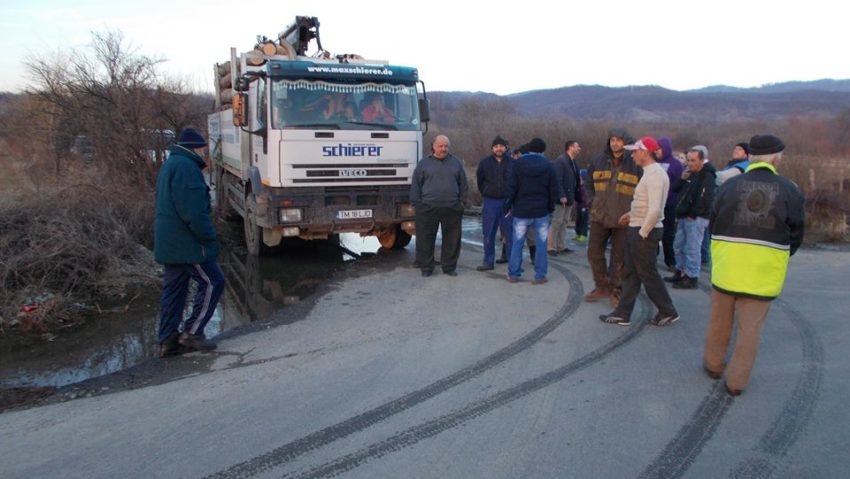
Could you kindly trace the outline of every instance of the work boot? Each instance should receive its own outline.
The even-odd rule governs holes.
[[[686,275],[682,275],[684,276],[677,282],[673,283],[672,287],[675,289],[698,289],[698,281],[696,278],[692,278]]]
[[[190,350],[197,351],[204,351],[215,350],[218,346],[213,342],[207,340],[203,333],[194,335],[184,332],[178,338],[179,344]]]
[[[162,358],[179,355],[188,351],[182,346],[178,340],[178,333],[174,333],[166,338],[162,343],[160,343],[159,357]]]
[[[611,293],[608,289],[604,288],[597,287],[587,294],[583,298],[585,302],[595,302],[609,297]]]
[[[672,276],[664,277],[664,281],[670,283],[675,283],[681,281],[683,277],[684,276],[680,270],[676,269],[673,275]]]
[[[483,264],[475,268],[477,271],[481,272],[494,270],[494,266],[490,265]]]
[[[502,244],[501,253],[501,254],[500,258],[495,261],[498,264],[504,264],[508,262],[507,256],[506,245],[507,244]]]

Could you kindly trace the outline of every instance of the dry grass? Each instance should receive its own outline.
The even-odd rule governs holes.
[[[15,325],[26,331],[42,333],[78,322],[80,305],[117,299],[126,295],[133,286],[154,284],[158,281],[151,251],[146,247],[152,243],[152,194],[124,186],[97,184],[82,174],[74,178],[63,178],[65,184],[42,187],[40,193],[20,187],[0,201],[0,330]],[[35,304],[35,309],[23,314],[20,308]]]

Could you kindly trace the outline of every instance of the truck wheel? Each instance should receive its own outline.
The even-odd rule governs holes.
[[[248,254],[252,256],[259,256],[263,245],[263,239],[262,228],[257,224],[255,219],[257,208],[256,199],[253,194],[249,194],[245,202],[245,215],[243,219],[244,235]]]
[[[407,246],[411,240],[411,235],[402,230],[400,225],[392,225],[392,226],[379,232],[377,237],[382,247],[389,249],[401,249]]]

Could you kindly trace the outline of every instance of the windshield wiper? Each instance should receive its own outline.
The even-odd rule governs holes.
[[[398,130],[398,126],[382,123],[368,122],[350,121],[346,121],[343,123],[358,125],[373,127],[376,127],[380,129],[389,130]]]

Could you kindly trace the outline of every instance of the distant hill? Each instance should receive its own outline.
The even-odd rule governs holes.
[[[537,90],[502,96],[489,93],[453,92],[429,92],[435,119],[442,113],[449,113],[460,104],[471,99],[477,99],[485,102],[494,100],[509,101],[518,113],[525,116],[566,116],[577,120],[664,121],[713,123],[734,120],[771,120],[795,115],[814,116],[834,116],[850,110],[850,80],[819,80],[807,82],[791,82],[772,84],[754,88],[740,88],[720,85],[689,91],[675,91],[656,86],[637,86],[614,88],[595,85],[583,85],[543,90]]]

